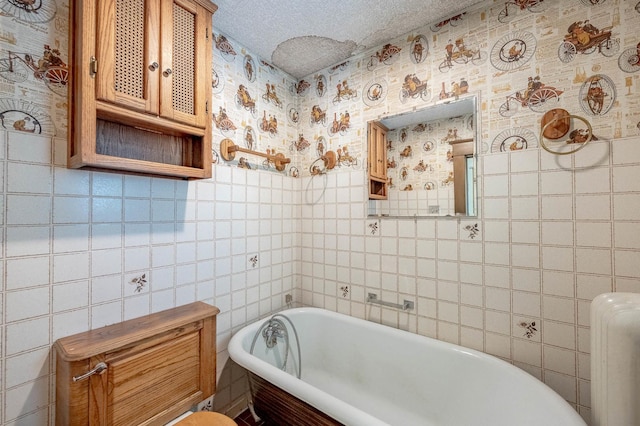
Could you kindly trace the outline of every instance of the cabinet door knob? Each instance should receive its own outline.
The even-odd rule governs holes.
[[[157,70],[159,68],[159,64],[156,62],[154,62],[150,64],[149,67],[150,70],[153,71]]]
[[[163,73],[164,76],[167,77],[172,73],[172,70],[169,68],[167,68]]]

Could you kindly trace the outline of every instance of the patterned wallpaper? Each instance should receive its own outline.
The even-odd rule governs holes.
[[[543,116],[552,110],[563,109],[574,116],[567,131],[544,140],[552,149],[566,152],[568,143],[584,141],[590,123],[594,139],[616,139],[640,134],[640,114],[638,92],[640,39],[634,29],[640,20],[640,6],[629,0],[519,0],[487,2],[475,9],[410,33],[295,82],[263,60],[253,57],[224,36],[218,34],[215,69],[226,85],[215,97],[235,124],[232,132],[218,126],[221,136],[234,138],[236,142],[284,152],[296,159],[288,173],[310,175],[328,150],[337,153],[337,169],[363,168],[366,149],[366,121],[408,111],[468,93],[480,94],[482,111],[480,153],[489,153],[537,148],[540,144],[540,127]]]
[[[532,148],[539,146],[541,116],[551,109],[560,108],[585,118],[593,127],[593,135],[599,139],[618,138],[640,134],[640,115],[637,96],[640,42],[634,29],[640,17],[640,8],[632,1],[553,1],[519,0],[514,3],[497,1],[411,33],[296,82],[264,60],[256,57],[221,34],[215,35],[214,100],[217,104],[213,115],[218,141],[226,136],[249,148],[285,153],[295,159],[287,169],[288,174],[310,173],[309,168],[329,150],[336,152],[339,167],[363,167],[366,120],[410,110],[438,100],[470,92],[481,93],[483,138],[481,149],[485,153]],[[0,35],[0,110],[3,128],[64,137],[66,132],[67,31],[68,5],[60,0],[43,0],[35,3],[3,1],[0,5],[2,28]],[[585,130],[578,119],[576,125],[560,142],[565,142]]]
[[[67,125],[66,121],[67,93],[66,86],[69,70],[67,65],[68,15],[68,4],[60,0],[44,0],[35,2],[19,1],[1,1],[0,9],[0,124],[7,129],[52,136],[65,137]]]
[[[295,89],[297,82],[292,78],[265,61],[255,57],[242,46],[237,46],[232,40],[221,34],[214,34],[215,45],[213,70],[214,126],[213,148],[214,162],[221,162],[219,142],[224,139],[229,139],[243,148],[273,155],[280,153],[293,160],[283,172],[297,177],[298,170],[295,164],[296,146],[303,146],[305,141],[297,140],[296,130],[300,119],[297,112]],[[274,163],[263,157],[250,154],[237,155],[229,164],[250,169],[258,168],[276,171]]]

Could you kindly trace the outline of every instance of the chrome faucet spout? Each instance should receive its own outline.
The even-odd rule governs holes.
[[[266,348],[273,348],[277,343],[277,339],[285,336],[284,324],[280,320],[276,319],[271,319],[263,330],[262,335],[265,340]]]
[[[272,349],[277,346],[278,338],[283,339],[284,346],[283,351],[284,358],[282,363],[281,370],[287,371],[287,364],[290,350],[289,335],[287,327],[282,319],[286,320],[290,325],[296,340],[297,352],[297,367],[296,376],[299,380],[301,376],[301,352],[298,335],[295,327],[292,321],[286,316],[282,314],[274,314],[271,318],[264,321],[255,334],[251,344],[250,353],[253,354],[256,342],[261,335],[264,340],[267,348]]]

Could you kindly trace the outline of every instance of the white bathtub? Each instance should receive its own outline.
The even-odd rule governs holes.
[[[356,318],[317,308],[299,308],[280,312],[293,322],[300,341],[302,360],[298,360],[296,340],[288,322],[290,347],[286,372],[273,365],[282,366],[284,342],[281,338],[275,348],[267,349],[263,337],[258,338],[252,356],[249,351],[257,330],[265,323],[264,319],[243,328],[232,337],[228,350],[233,361],[247,369],[251,376],[256,375],[277,387],[273,390],[258,389],[259,397],[268,395],[261,408],[264,412],[276,406],[289,407],[292,403],[272,399],[274,392],[292,396],[336,420],[336,424],[369,426],[384,425],[403,426],[456,425],[527,426],[560,426],[585,425],[580,416],[566,401],[543,383],[518,368],[487,354]],[[300,414],[298,420],[286,421],[280,419],[279,424],[331,424]],[[297,379],[294,372],[301,365],[301,380]],[[300,410],[295,405],[285,417]]]

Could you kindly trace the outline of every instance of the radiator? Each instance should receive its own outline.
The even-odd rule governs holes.
[[[606,293],[598,296],[591,303],[591,390],[592,426],[617,426],[640,425],[640,293]]]

